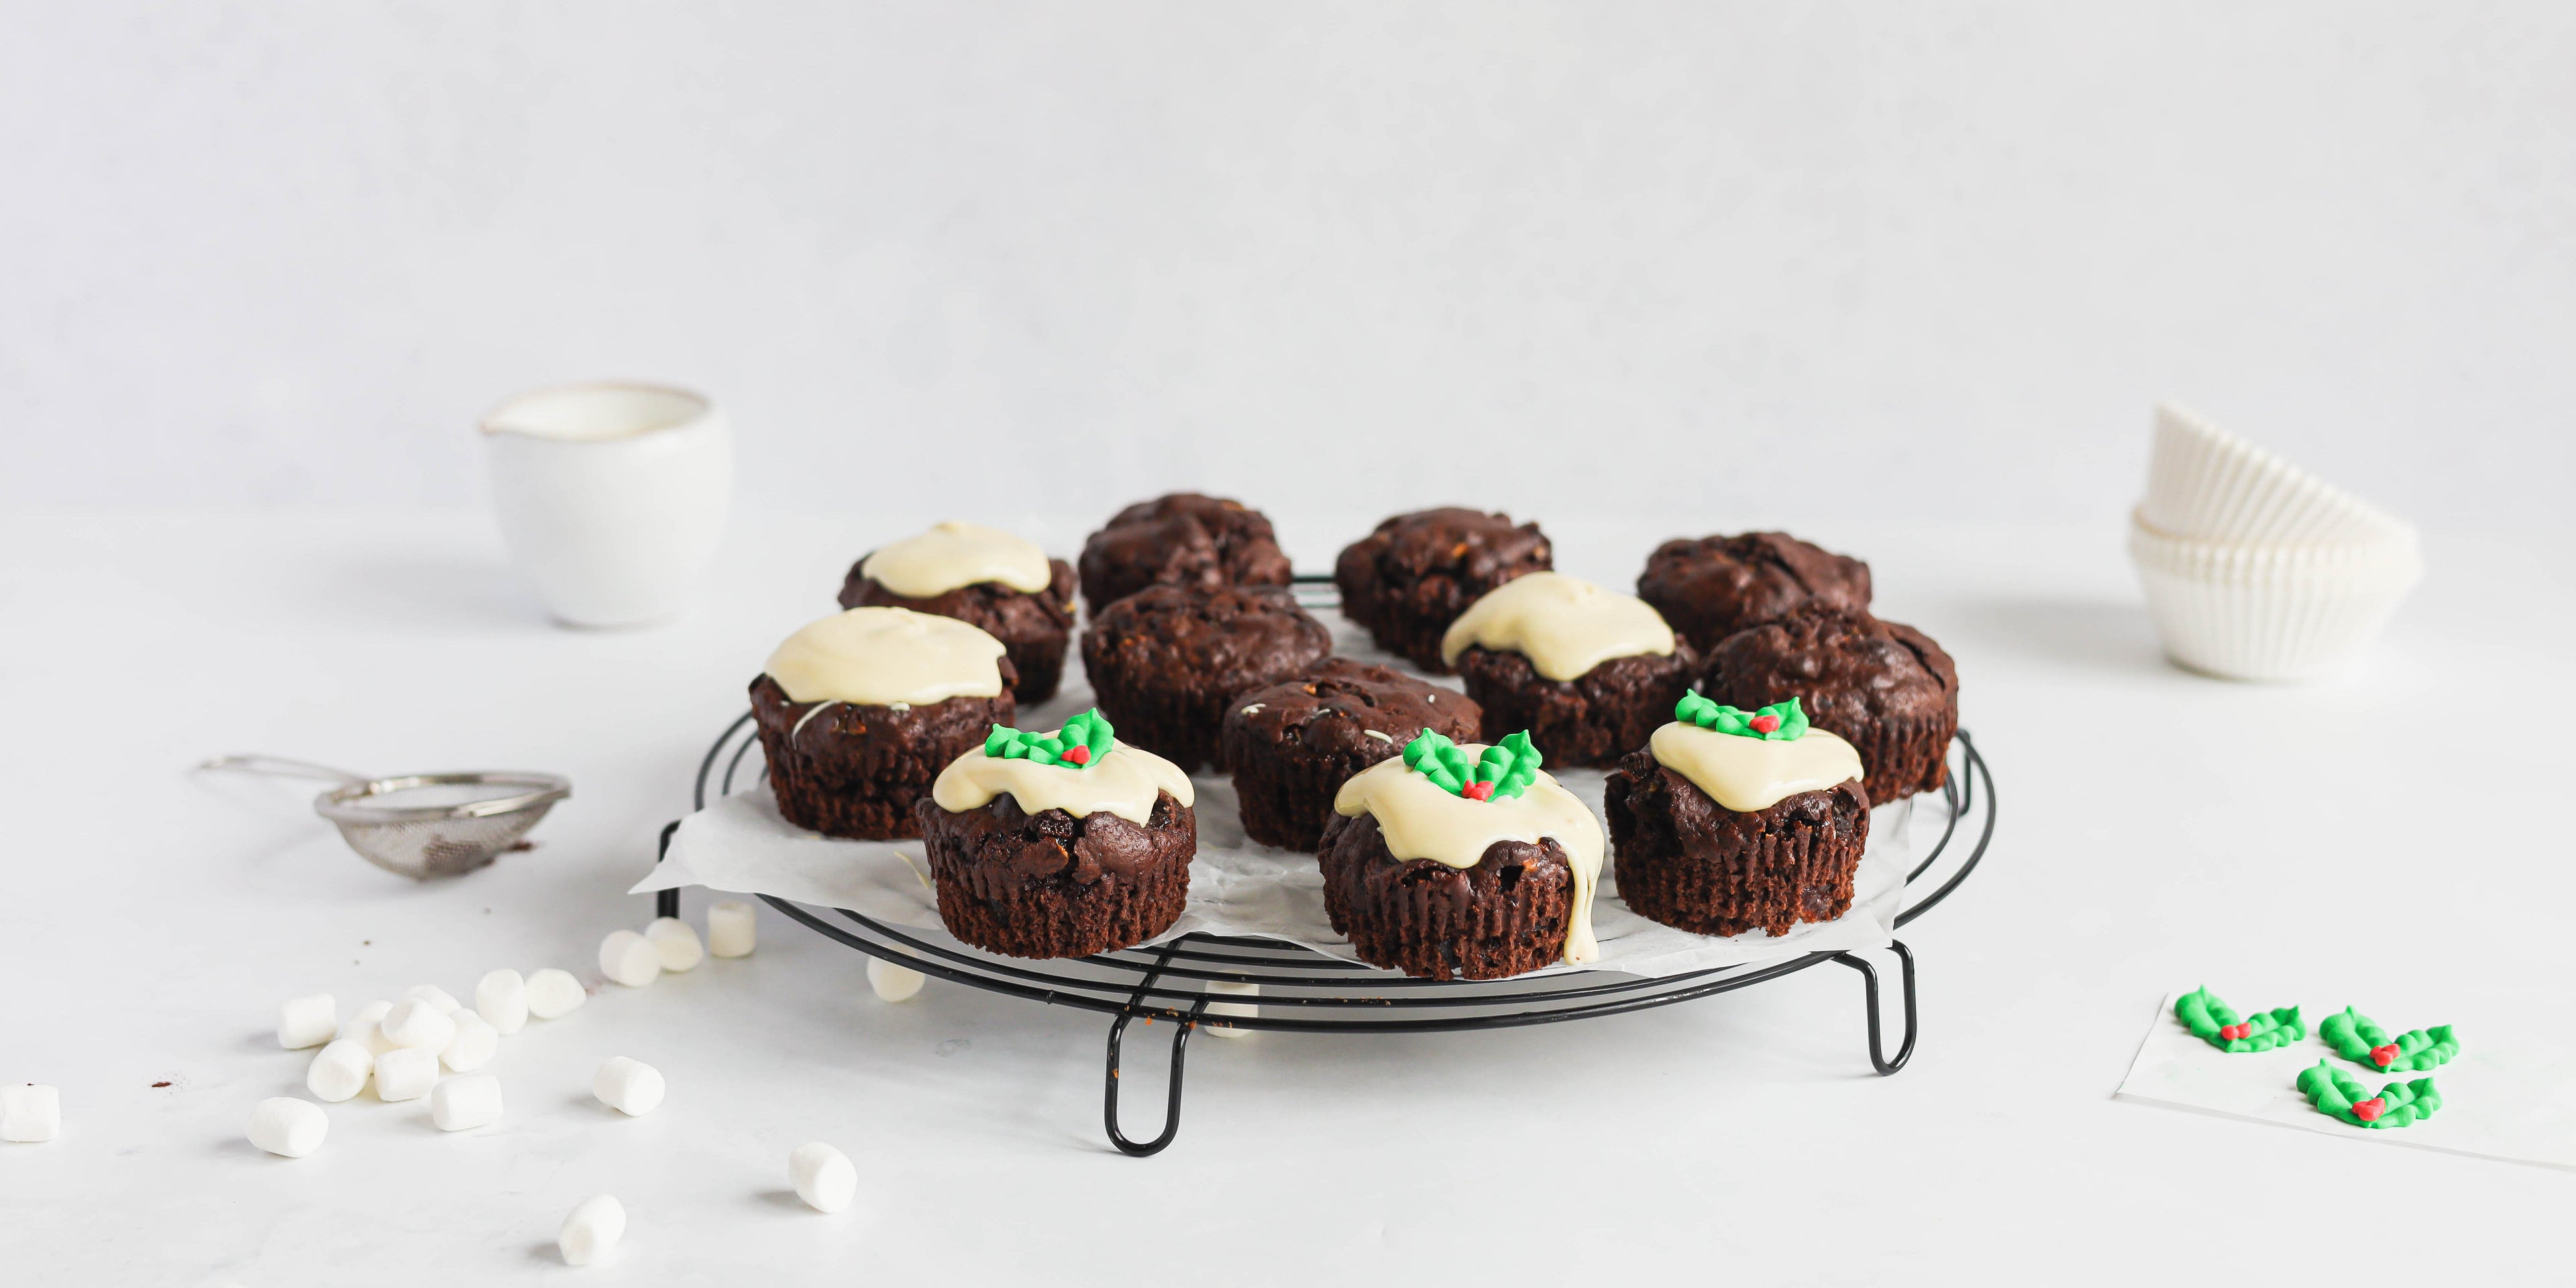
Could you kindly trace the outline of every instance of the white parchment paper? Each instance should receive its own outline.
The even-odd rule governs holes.
[[[2338,1057],[2313,1033],[2316,1021],[2338,1009],[2302,1005],[2311,1030],[2309,1038],[2269,1052],[2228,1054],[2192,1035],[2173,1013],[2179,993],[2165,998],[2117,1095],[2128,1099],[2336,1135],[2371,1144],[2405,1146],[2576,1169],[2576,1053],[2547,1049],[2507,1034],[2501,1041],[2478,1031],[2462,1032],[2459,1058],[2432,1071],[2397,1074],[2368,1070]],[[2432,1117],[2399,1129],[2359,1129],[2314,1110],[2295,1087],[2295,1078],[2324,1058],[2374,1092],[2385,1083],[2432,1077],[2444,1100]]]

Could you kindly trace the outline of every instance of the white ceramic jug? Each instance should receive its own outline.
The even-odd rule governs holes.
[[[509,549],[553,614],[564,623],[591,628],[644,625],[673,617],[684,607],[720,543],[728,514],[732,479],[732,437],[722,414],[702,394],[645,384],[601,383],[557,387],[516,398],[492,413],[482,424],[500,523]]]

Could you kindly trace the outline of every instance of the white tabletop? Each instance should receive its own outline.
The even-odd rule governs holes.
[[[1872,560],[1883,614],[1923,626],[1959,658],[1966,720],[1995,769],[2002,821],[1984,869],[1905,936],[1922,961],[1923,1044],[1899,1076],[1870,1073],[1854,975],[1825,967],[1746,991],[1626,1017],[1498,1033],[1193,1041],[1183,1128],[1169,1152],[1140,1162],[1109,1150],[1099,1128],[1104,1018],[934,983],[902,1006],[872,997],[858,957],[763,908],[760,951],[632,991],[608,984],[580,1011],[504,1041],[505,1122],[453,1137],[430,1127],[425,1103],[332,1105],[327,1146],[293,1163],[256,1152],[241,1133],[256,1100],[302,1092],[303,1055],[277,1049],[273,1012],[288,995],[328,989],[346,1010],[425,980],[462,994],[490,967],[560,965],[594,979],[601,935],[651,916],[631,884],[771,643],[830,604],[843,566],[872,536],[859,521],[743,523],[703,607],[671,627],[613,634],[555,629],[518,587],[479,515],[0,519],[1,759],[10,832],[0,908],[0,1078],[62,1088],[63,1137],[0,1151],[0,1282],[489,1284],[584,1274],[599,1282],[1412,1283],[1621,1282],[1653,1271],[1794,1282],[2141,1281],[2208,1274],[2504,1282],[2564,1273],[2559,1233],[2576,1181],[2562,1171],[2351,1142],[2111,1099],[2160,997],[2203,982],[2239,1001],[2346,990],[2492,1032],[2568,1024],[2565,912],[2576,888],[2555,810],[2576,763],[2576,700],[2559,681],[2576,612],[2563,567],[2502,545],[2435,540],[2431,574],[2357,682],[2277,689],[2195,679],[2158,661],[2116,528],[1815,534]],[[262,750],[380,771],[509,766],[567,773],[577,793],[534,833],[541,846],[464,879],[420,886],[366,867],[304,805],[309,791],[190,776],[193,761],[227,750]],[[847,1150],[863,1176],[853,1210],[824,1218],[785,1195],[786,1152],[816,1138]],[[552,1249],[562,1215],[594,1192],[617,1193],[633,1224],[610,1264],[571,1272]],[[1554,524],[1566,569],[1622,583],[1658,531]],[[589,1099],[589,1071],[612,1053],[660,1066],[669,1103],[628,1121]],[[1160,1087],[1160,1028],[1130,1043],[1131,1080]]]

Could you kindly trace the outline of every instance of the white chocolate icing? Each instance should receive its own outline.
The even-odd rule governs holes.
[[[1022,810],[1031,814],[1058,808],[1077,818],[1104,811],[1140,825],[1148,825],[1158,792],[1169,791],[1183,807],[1195,804],[1190,779],[1171,761],[1119,741],[1095,763],[1081,767],[988,756],[979,746],[946,765],[934,783],[932,798],[940,808],[954,814],[981,808],[1003,793],[1013,796]]]
[[[906,598],[927,598],[975,584],[994,582],[1024,593],[1039,593],[1051,584],[1051,567],[1040,547],[1013,534],[974,524],[952,521],[937,524],[925,533],[882,547],[863,560],[861,573]]]
[[[1407,766],[1401,756],[1385,759],[1345,781],[1333,806],[1342,817],[1374,816],[1389,851],[1397,860],[1427,859],[1459,870],[1475,866],[1495,841],[1535,842],[1553,836],[1565,851],[1576,885],[1564,945],[1564,960],[1575,964],[1597,960],[1600,952],[1592,926],[1591,909],[1605,847],[1603,826],[1586,805],[1543,771],[1521,795],[1479,801],[1451,794]],[[1471,764],[1484,753],[1483,745],[1459,744]]]
[[[999,664],[1005,647],[987,632],[955,619],[888,607],[859,607],[809,624],[782,642],[763,667],[794,703],[836,701],[865,705],[928,704],[959,696],[994,697],[1003,691]]]
[[[1640,599],[1612,592],[1586,581],[1553,572],[1533,572],[1511,580],[1477,600],[1449,626],[1442,640],[1442,659],[1452,665],[1469,646],[1524,654],[1542,678],[1568,682],[1615,658],[1647,654],[1668,656],[1675,651],[1675,635],[1654,608]]]
[[[1672,722],[1658,728],[1648,744],[1655,760],[1691,781],[1728,810],[1743,813],[1766,809],[1790,795],[1831,788],[1863,777],[1863,766],[1852,744],[1829,732],[1812,726],[1796,740],[1776,741],[1720,733],[1691,724]]]

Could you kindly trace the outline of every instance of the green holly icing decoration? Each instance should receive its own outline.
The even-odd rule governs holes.
[[[2410,1083],[2390,1081],[2375,1096],[2367,1095],[2362,1083],[2320,1059],[2318,1064],[2301,1072],[2295,1084],[2317,1110],[2354,1126],[2373,1128],[2404,1127],[2429,1116],[2440,1108],[2443,1101],[2430,1076]]]
[[[2451,1025],[2404,1032],[2393,1039],[2376,1023],[2349,1006],[2339,1014],[2329,1016],[2319,1024],[2319,1036],[2343,1058],[2381,1071],[2428,1071],[2456,1057],[2459,1048]]]
[[[2229,1053],[2247,1053],[2274,1049],[2305,1038],[2307,1032],[2296,1006],[2280,1008],[2244,1019],[2204,987],[2183,995],[2176,1003],[2176,1015],[2194,1035]]]
[[[1069,718],[1061,729],[1051,734],[1040,734],[996,725],[988,735],[984,748],[986,756],[1004,759],[1026,759],[1041,765],[1058,765],[1078,769],[1098,763],[1114,746],[1114,731],[1110,722],[1095,708]]]
[[[1675,709],[1676,720],[1720,733],[1771,741],[1795,741],[1808,731],[1810,723],[1797,696],[1750,712],[1732,706],[1719,704],[1695,691],[1681,697]]]
[[[1404,763],[1450,794],[1483,801],[1522,795],[1533,784],[1543,757],[1531,744],[1527,731],[1509,734],[1471,763],[1463,749],[1446,737],[1427,729],[1406,745],[1402,754]]]

